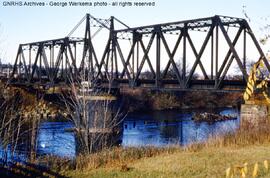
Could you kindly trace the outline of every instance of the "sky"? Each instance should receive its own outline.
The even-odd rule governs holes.
[[[89,13],[96,17],[105,18],[112,16],[116,17],[127,24],[131,27],[174,21],[213,16],[215,14],[245,18],[243,11],[244,9],[248,15],[250,25],[254,32],[256,37],[259,38],[263,36],[267,31],[261,29],[268,23],[270,23],[270,12],[268,8],[270,7],[270,0],[184,0],[119,0],[118,2],[126,1],[127,2],[140,1],[155,2],[155,7],[51,7],[53,6],[39,7],[5,6],[4,3],[12,1],[1,0],[0,7],[0,58],[2,58],[2,62],[8,62],[12,63],[15,59],[17,50],[19,44],[22,43],[65,37],[69,32],[86,13]],[[33,0],[31,1],[49,3],[51,0]],[[110,3],[114,0],[95,0],[97,1]],[[65,0],[56,0],[53,2],[65,2]],[[75,1],[89,1],[91,0],[72,0]],[[29,0],[23,1],[30,2]],[[94,0],[90,2],[96,2]]]

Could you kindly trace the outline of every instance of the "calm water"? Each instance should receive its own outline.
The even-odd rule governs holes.
[[[235,131],[239,126],[239,118],[236,120],[218,122],[211,124],[205,122],[197,123],[191,121],[192,111],[181,113],[178,111],[157,111],[150,113],[137,113],[129,114],[125,119],[123,124],[124,130],[123,128],[122,146],[126,147],[133,146],[162,146],[172,144],[178,144],[185,145],[194,142],[199,142],[207,140],[210,136]],[[40,154],[53,154],[61,156],[67,156],[71,157],[75,156],[75,141],[74,134],[66,131],[68,128],[72,128],[72,124],[67,122],[46,122],[41,124],[38,140],[38,150]],[[225,114],[233,114],[239,116],[238,111],[231,109],[223,109],[218,113]]]
[[[39,131],[38,142],[38,153],[41,154],[55,154],[55,155],[71,157],[75,156],[75,137],[73,132],[69,132],[66,130],[73,127],[72,123],[68,122],[44,122],[46,123],[42,123]]]
[[[172,144],[179,144],[184,145],[195,142],[199,142],[207,140],[211,136],[222,134],[235,131],[239,126],[239,121],[238,112],[232,109],[226,109],[219,112],[219,113],[224,114],[232,114],[237,116],[238,118],[237,120],[233,120],[218,122],[210,124],[211,123],[203,122],[197,123],[191,120],[192,112],[182,113],[178,113],[174,111],[164,111],[145,114],[132,114],[127,117],[124,123],[124,128],[122,144],[124,146],[143,146],[147,145],[156,146],[162,146]]]

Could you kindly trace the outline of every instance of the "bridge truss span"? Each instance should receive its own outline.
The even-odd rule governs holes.
[[[21,82],[30,84],[35,83],[50,85],[52,86],[62,82],[70,82],[70,79],[77,80],[94,80],[103,83],[112,83],[117,87],[125,86],[136,87],[143,86],[158,89],[169,88],[178,90],[199,89],[226,90],[227,89],[244,89],[248,78],[248,65],[252,60],[256,61],[260,58],[263,59],[266,69],[270,72],[270,66],[262,50],[249,25],[245,19],[223,16],[215,16],[206,18],[150,25],[132,28],[114,17],[107,19],[99,19],[87,14],[75,27],[67,37],[54,40],[50,40],[24,44],[20,44],[10,80],[11,83]],[[75,38],[71,36],[83,22],[86,22],[83,36]],[[106,39],[101,43],[97,40],[92,40],[102,29],[106,29]],[[255,58],[249,56],[250,47],[253,53],[257,53]],[[232,78],[230,72],[234,70],[237,77]],[[80,50],[77,47],[81,45]]]

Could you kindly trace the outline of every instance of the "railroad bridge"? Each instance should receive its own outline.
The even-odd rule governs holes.
[[[9,84],[20,85],[40,85],[48,87],[63,85],[76,81],[87,81],[96,82],[105,86],[122,87],[148,87],[153,89],[186,90],[196,90],[200,89],[215,90],[243,90],[246,86],[248,78],[247,70],[251,60],[256,61],[262,57],[266,70],[270,72],[270,66],[262,50],[249,25],[245,19],[217,15],[212,17],[143,26],[132,28],[116,18],[102,19],[86,14],[66,37],[57,39],[20,44],[18,50],[12,72],[8,80]],[[231,77],[230,72],[234,70],[238,77]],[[77,32],[78,36],[73,37]]]

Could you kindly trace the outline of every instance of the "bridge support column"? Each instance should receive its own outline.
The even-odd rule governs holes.
[[[241,105],[241,111],[240,115],[241,119],[241,127],[247,128],[251,128],[259,126],[261,124],[262,124],[266,123],[269,117],[269,106],[264,104],[257,104],[247,103]]]
[[[89,154],[90,153],[96,152],[105,148],[108,148],[115,145],[119,144],[122,132],[121,118],[118,112],[117,103],[116,97],[113,96],[96,95],[92,96],[84,96],[84,100],[86,101],[86,105],[85,122],[81,124],[82,128],[79,128],[78,135],[82,137],[75,140],[77,141],[76,148],[77,153],[81,153],[86,151],[87,149]]]

